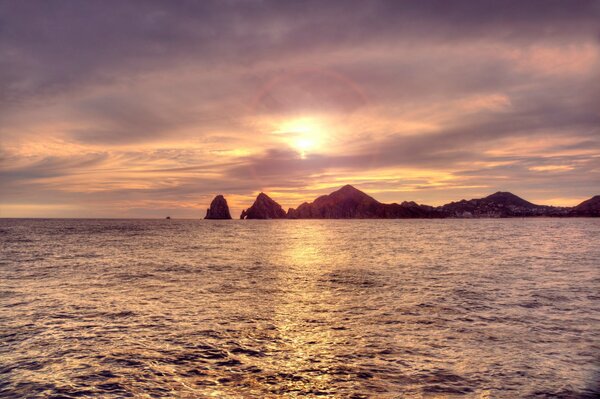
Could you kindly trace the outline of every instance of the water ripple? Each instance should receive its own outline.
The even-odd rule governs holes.
[[[206,398],[332,397],[337,398],[597,398],[600,394],[600,272],[599,221],[593,219],[333,221],[280,221],[0,220],[0,396],[8,398],[151,397]]]

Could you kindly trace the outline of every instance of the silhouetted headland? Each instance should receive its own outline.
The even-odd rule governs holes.
[[[290,208],[286,216],[291,219],[337,219],[360,218],[437,218],[444,216],[432,207],[419,205],[413,202],[404,202],[401,204],[383,204],[361,191],[350,185],[346,185],[340,189],[328,195],[324,195],[319,197],[311,203],[304,203],[296,209]]]
[[[569,213],[570,208],[539,205],[534,204],[523,199],[509,192],[497,192],[489,196],[479,199],[463,200],[443,205],[440,209],[447,217],[470,218],[474,218],[488,217],[492,218],[515,217],[544,216],[570,216]]]
[[[206,214],[205,219],[232,219],[227,202],[222,195],[217,195],[213,200],[210,205],[208,209]]]
[[[278,203],[262,192],[257,197],[253,205],[241,213],[240,219],[400,219],[423,218],[500,218],[523,217],[600,217],[600,194],[574,207],[559,207],[533,204],[509,192],[497,192],[486,197],[477,199],[463,200],[436,207],[409,202],[386,204],[378,201],[372,197],[350,185],[346,185],[330,194],[318,197],[313,202],[301,204],[297,209],[291,208],[286,213]],[[228,219],[232,217],[208,217],[215,202],[220,197],[219,203],[224,203],[228,216],[229,212],[225,199],[221,196],[217,196],[208,211],[206,219]]]
[[[581,216],[596,217],[600,217],[600,195],[597,195],[585,201],[573,208],[574,215]]]

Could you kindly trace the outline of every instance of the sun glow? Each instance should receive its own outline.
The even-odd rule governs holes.
[[[307,152],[317,152],[323,145],[325,130],[321,124],[316,120],[312,118],[300,118],[293,120],[287,121],[281,124],[278,129],[274,133],[282,136],[288,145],[298,151],[301,157],[305,159]]]

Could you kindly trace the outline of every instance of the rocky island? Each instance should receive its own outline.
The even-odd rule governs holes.
[[[509,192],[497,192],[483,198],[458,201],[436,207],[409,202],[386,204],[379,201],[350,185],[346,185],[329,194],[318,197],[312,203],[305,202],[295,209],[291,208],[286,212],[278,203],[262,192],[257,197],[252,206],[241,213],[240,219],[400,219],[423,218],[498,218],[521,217],[600,217],[600,194],[574,207],[559,207],[533,204]],[[225,199],[220,194],[212,202],[205,219],[231,219]]]
[[[217,195],[213,200],[210,205],[210,206],[207,210],[206,214],[205,219],[232,219],[227,202],[223,196],[224,195]]]

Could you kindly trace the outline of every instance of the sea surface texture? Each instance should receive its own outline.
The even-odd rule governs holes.
[[[89,397],[114,398],[265,398],[286,397],[387,398],[596,398],[600,392],[600,219],[536,219],[474,220],[289,220],[260,221],[139,220],[0,220],[0,398],[66,398]]]

